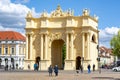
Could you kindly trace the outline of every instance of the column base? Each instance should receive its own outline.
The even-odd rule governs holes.
[[[24,60],[24,70],[28,70],[28,65],[30,65],[30,70],[34,70],[34,66],[35,60],[31,60],[27,59],[28,60]]]
[[[75,70],[76,66],[75,65],[75,60],[65,60],[65,65],[64,70]]]
[[[49,67],[51,63],[50,64],[50,60],[42,60],[41,59],[40,64],[39,70],[48,70],[48,66]]]

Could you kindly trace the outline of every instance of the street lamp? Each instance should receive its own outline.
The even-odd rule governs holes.
[[[97,29],[98,33],[97,31],[98,37],[98,44],[97,44],[98,56],[97,60],[98,62],[99,73],[101,73],[100,63],[99,50],[99,31],[97,26]]]
[[[99,73],[101,73],[100,61],[100,57],[97,58],[98,63]]]

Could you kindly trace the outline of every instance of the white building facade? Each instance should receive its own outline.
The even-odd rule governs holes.
[[[0,31],[0,64],[2,67],[6,67],[4,66],[8,65],[8,68],[13,68],[14,65],[14,69],[22,69],[24,64],[25,50],[25,37],[19,33],[18,32],[10,31]]]

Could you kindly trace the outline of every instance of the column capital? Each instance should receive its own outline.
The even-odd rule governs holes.
[[[64,33],[69,34],[74,34],[74,33],[73,29],[72,31],[67,31]]]
[[[49,34],[48,30],[47,32],[41,32],[38,34],[42,35],[45,34],[43,35],[48,35]]]
[[[27,32],[26,35],[33,35],[33,32]]]
[[[91,33],[88,31],[82,31],[81,34],[85,34],[85,33],[90,35]]]

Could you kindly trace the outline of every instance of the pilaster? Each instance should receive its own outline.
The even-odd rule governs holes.
[[[41,34],[41,51],[40,56],[41,54],[41,60],[43,60],[43,34]]]
[[[69,45],[69,40],[68,33],[66,33],[66,60],[70,59],[69,58],[68,50],[69,48],[68,49]]]
[[[89,50],[90,46],[90,36],[88,32],[87,35],[87,58],[89,61],[90,57],[90,48]]]
[[[47,52],[48,48],[48,37],[46,33],[45,36],[45,59],[47,59],[47,54],[48,50]]]
[[[82,57],[84,58],[85,53],[84,51],[85,41],[85,37],[83,32],[82,34]]]
[[[32,57],[33,52],[32,54],[32,47],[33,49],[32,44],[32,34],[30,34],[30,59],[32,59],[33,55]]]
[[[26,56],[25,54],[27,60],[28,58],[28,34],[26,34]]]
[[[73,57],[74,52],[73,47],[73,33],[71,33],[71,38],[70,36],[71,40],[70,38],[71,42],[70,45],[71,43],[71,54],[69,55],[71,55],[70,59],[73,59],[74,55]]]

